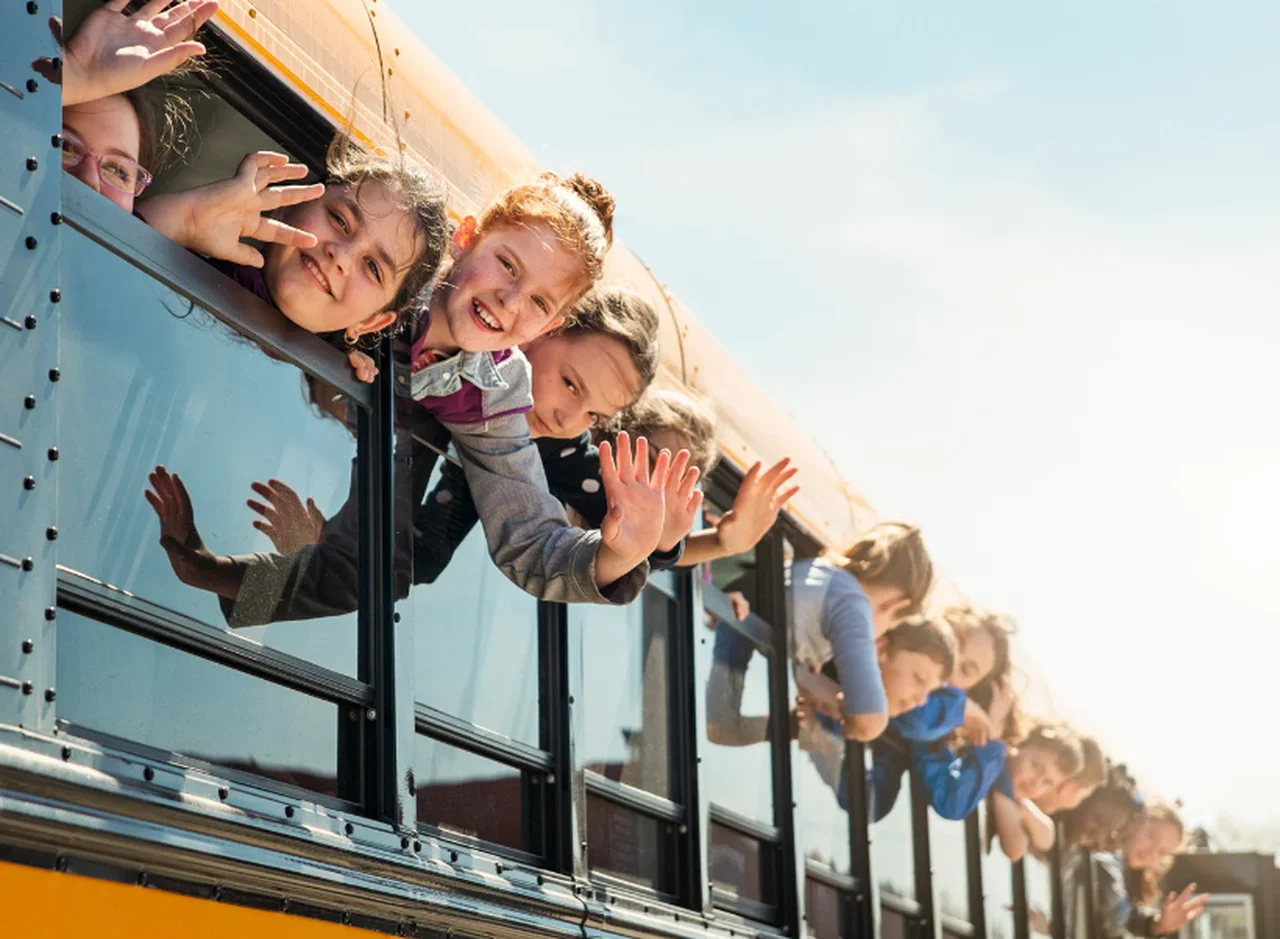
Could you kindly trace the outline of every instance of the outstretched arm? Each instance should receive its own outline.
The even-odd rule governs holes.
[[[1021,824],[1029,839],[1031,845],[1038,852],[1047,852],[1052,848],[1055,838],[1055,827],[1053,821],[1041,811],[1028,799],[1022,799],[1019,803],[1019,811]]]
[[[690,566],[742,553],[754,547],[775,523],[781,507],[799,491],[798,485],[784,488],[798,470],[789,466],[790,458],[784,458],[762,474],[760,462],[753,465],[740,486],[732,508],[713,529],[708,529],[689,535],[680,566]]]

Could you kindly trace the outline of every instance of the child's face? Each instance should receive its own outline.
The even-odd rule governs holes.
[[[1147,818],[1126,841],[1124,848],[1125,863],[1131,868],[1142,870],[1152,869],[1161,863],[1166,856],[1176,852],[1181,840],[1181,833],[1176,825],[1164,819]]]
[[[64,108],[62,117],[63,127],[78,136],[87,148],[105,157],[124,157],[133,163],[137,162],[141,144],[141,135],[139,118],[131,102],[123,95],[118,94]],[[66,171],[127,211],[132,211],[135,199],[134,194],[114,187],[103,179],[100,161],[87,156],[77,165]]]
[[[1097,789],[1097,785],[1086,786],[1076,779],[1067,779],[1057,788],[1056,811],[1068,811],[1076,808]]]
[[[862,585],[872,607],[873,623],[877,637],[883,635],[902,621],[910,601],[899,588],[873,584]]]
[[[466,351],[495,351],[523,344],[560,324],[567,302],[578,294],[585,276],[581,260],[561,245],[549,226],[539,220],[516,227],[497,225],[475,235],[458,252],[455,262],[438,293],[439,302],[432,305],[433,316],[442,312],[453,346]]]
[[[1050,749],[1039,745],[1023,745],[1018,748],[1017,753],[1010,757],[1008,766],[1015,796],[1019,799],[1027,798],[1036,801],[1044,798],[1054,791],[1065,779],[1057,753]]]
[[[888,702],[890,718],[898,716],[924,704],[930,692],[942,686],[944,678],[941,664],[924,653],[899,649],[881,655],[881,676]]]
[[[639,383],[639,376],[625,345],[613,337],[597,334],[571,333],[539,337],[526,345],[524,351],[532,367],[533,409],[526,415],[532,437],[572,438],[613,416],[635,398]]]
[[[309,249],[273,244],[266,253],[264,275],[275,304],[289,319],[310,332],[323,333],[368,325],[381,317],[394,298],[408,270],[423,250],[423,241],[410,214],[395,205],[384,185],[368,180],[357,192],[348,186],[329,185],[321,198],[304,204],[288,215],[288,223],[316,235],[317,245]]]
[[[958,656],[955,669],[950,680],[952,685],[962,690],[968,691],[992,673],[995,667],[996,653],[994,641],[989,633],[984,629],[975,629],[968,632],[964,640],[958,643]]]

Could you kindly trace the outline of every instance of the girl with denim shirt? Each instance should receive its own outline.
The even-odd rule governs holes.
[[[529,366],[522,354],[508,346],[559,326],[567,310],[599,276],[611,235],[612,199],[599,184],[580,176],[565,180],[546,175],[537,182],[505,191],[478,219],[465,218],[451,239],[452,263],[425,305],[407,316],[417,323],[409,352],[409,373],[396,375],[397,391],[451,433],[478,505],[494,562],[516,585],[540,598],[570,602],[630,602],[643,586],[647,573],[645,559],[658,538],[669,455],[661,454],[651,475],[641,440],[633,464],[629,446],[614,463],[611,447],[604,447],[604,489],[612,507],[598,533],[570,528],[559,503],[550,496],[524,414],[531,407]],[[322,233],[315,252],[294,246],[269,246],[262,277],[269,296],[291,320],[315,332],[339,330],[350,347],[396,323],[398,304],[385,304],[371,313],[353,305],[349,292],[354,285],[357,300],[377,295],[366,288],[426,267],[423,253],[408,261],[407,245],[420,241],[394,203],[383,200],[371,212],[348,187],[327,186],[320,205],[291,210],[284,221]],[[221,559],[191,541],[190,506],[182,487],[158,467],[149,498],[161,518],[163,541],[180,578],[199,565],[198,584],[237,602],[233,625],[250,625],[284,617],[320,615],[354,609],[352,569],[355,563],[351,525],[325,526],[325,541],[288,557],[266,554]],[[376,372],[370,360],[353,349],[351,359],[359,377],[368,381]],[[353,237],[363,230],[381,227],[381,236]],[[409,460],[403,438],[399,459]]]

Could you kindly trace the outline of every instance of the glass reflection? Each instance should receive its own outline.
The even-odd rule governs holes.
[[[415,738],[414,772],[415,778],[418,822],[446,831],[517,849],[526,849],[525,829],[527,785],[521,770],[420,735]]]
[[[580,635],[583,652],[583,737],[574,743],[586,768],[608,778],[667,798],[670,794],[669,644],[677,605],[655,586],[647,587],[639,602],[626,607],[572,606],[569,615],[581,621]],[[669,573],[656,576],[670,580]]]
[[[933,878],[937,908],[942,913],[963,921],[969,921],[967,862],[965,835],[965,825],[963,821],[951,821],[940,818],[930,809],[928,816]]]
[[[776,902],[772,892],[774,880],[771,863],[773,850],[754,838],[712,821],[710,826],[708,870],[713,886],[730,896],[772,905]]]
[[[338,731],[349,729],[354,753],[361,715],[330,703],[233,670],[62,609],[57,618],[57,700],[59,717],[83,728],[232,769],[244,771],[331,796],[357,800],[358,793],[343,791],[338,772]]]
[[[699,750],[702,760],[702,781],[710,801],[740,814],[773,824],[772,748],[767,742],[769,706],[769,660],[732,625],[707,614],[695,648],[697,686],[705,689],[707,740]]]
[[[805,856],[808,860],[840,873],[850,873],[850,840],[849,821],[844,802],[843,770],[846,745],[842,735],[821,726],[813,733],[801,733],[802,740],[793,741],[791,758],[793,788],[796,804],[796,827]]]
[[[805,919],[806,935],[812,939],[841,939],[845,934],[846,915],[845,910],[846,902],[840,891],[809,876],[805,884]]]
[[[434,582],[415,585],[398,607],[404,621],[414,627],[415,697],[419,702],[533,746],[539,746],[539,642],[537,601],[512,584],[491,561],[480,525],[471,529]],[[439,464],[433,469],[425,498],[439,498],[433,491],[441,478]],[[414,538],[415,553],[429,546],[424,539]]]
[[[1029,929],[1032,935],[1052,935],[1052,873],[1048,864],[1029,853],[1024,858],[1024,874],[1026,886]]]
[[[322,555],[307,545],[305,508],[276,531],[291,557],[283,560],[269,536],[253,526],[260,517],[245,502],[262,498],[250,486],[279,479],[327,518],[325,536],[355,532],[358,511],[350,497],[356,441],[343,419],[346,409],[340,401],[321,409],[319,388],[292,366],[271,358],[252,343],[97,244],[69,230],[63,242],[67,315],[62,316],[60,436],[75,444],[64,447],[59,491],[60,563],[208,624],[250,626],[245,635],[337,671],[355,675],[357,661],[358,558],[354,533]],[[235,602],[181,582],[171,559],[189,556],[156,544],[166,532],[188,548],[193,528],[172,512],[165,528],[142,496],[157,465],[178,474],[190,498],[190,511],[205,546],[218,556],[236,556],[244,583]]]
[[[872,866],[882,891],[904,899],[915,900],[914,847],[912,836],[910,788],[905,778],[903,790],[889,812],[870,828]]]
[[[587,798],[587,857],[591,871],[605,873],[659,891],[667,889],[667,878],[663,862],[664,823],[590,794]]]

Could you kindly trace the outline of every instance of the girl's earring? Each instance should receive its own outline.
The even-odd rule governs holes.
[[[344,333],[343,337],[345,344],[349,347],[355,346],[359,339],[359,334],[354,332],[349,327]]]

